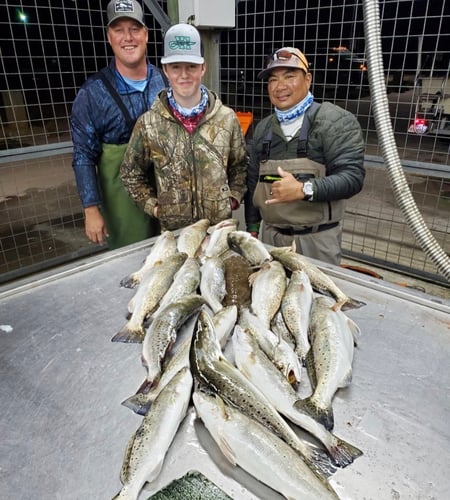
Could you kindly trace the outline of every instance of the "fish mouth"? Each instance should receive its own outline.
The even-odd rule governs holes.
[[[286,377],[290,385],[295,389],[297,389],[299,384],[299,382],[297,379],[297,377],[294,370],[292,369],[290,369],[287,374],[287,377]]]

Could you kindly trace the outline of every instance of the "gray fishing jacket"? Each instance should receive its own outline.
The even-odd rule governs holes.
[[[308,120],[309,128],[306,149],[308,158],[325,166],[325,176],[312,179],[314,191],[313,201],[309,202],[300,201],[297,203],[315,203],[326,202],[329,206],[329,220],[335,220],[332,211],[334,201],[347,199],[358,193],[362,188],[365,175],[364,162],[364,144],[361,128],[355,116],[349,112],[329,102],[324,102],[317,109],[310,113],[306,113],[304,120]],[[288,142],[274,113],[261,121],[257,126],[254,133],[247,179],[248,190],[245,197],[245,216],[247,226],[261,222],[261,215],[258,208],[253,205],[253,197],[259,178],[260,161],[263,156],[263,144],[269,130],[272,126],[272,136],[268,158],[274,160],[283,160],[297,158],[298,137],[299,132]],[[302,225],[300,220],[297,225]]]
[[[246,191],[246,178],[248,159],[245,141],[239,122],[233,110],[225,106],[215,94],[209,91],[209,102],[207,110],[193,134],[190,134],[172,114],[167,101],[167,93],[164,89],[155,101],[151,109],[138,119],[129,143],[120,171],[122,181],[131,198],[148,214],[152,216],[154,207],[158,205],[158,217],[162,230],[171,230],[187,226],[200,219],[207,218],[213,224],[232,216],[230,198],[235,198],[240,204]]]

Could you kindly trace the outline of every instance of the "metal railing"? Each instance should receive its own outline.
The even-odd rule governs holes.
[[[83,218],[71,165],[71,142],[69,124],[71,104],[79,87],[89,75],[106,65],[111,54],[105,37],[104,6],[99,2],[44,2],[26,8],[12,2],[0,7],[0,282],[100,251],[84,237]],[[220,61],[208,62],[219,65],[221,99],[237,111],[252,111],[255,124],[271,110],[265,87],[256,77],[264,62],[265,55],[284,45],[296,46],[305,52],[312,66],[314,96],[319,100],[329,100],[353,112],[361,123],[365,137],[367,175],[363,191],[348,202],[344,225],[343,255],[439,282],[443,281],[417,244],[393,199],[378,143],[364,63],[364,33],[361,1],[312,0],[305,3],[298,0],[265,0],[261,1],[241,1],[236,4],[236,27],[220,32]],[[382,40],[390,112],[398,150],[412,193],[432,233],[446,252],[450,251],[450,151],[448,138],[433,133],[419,134],[409,127],[416,117],[423,82],[444,72],[450,53],[450,17],[440,2],[401,2],[386,0],[382,10]],[[151,61],[158,65],[162,49],[162,29],[143,1],[150,33],[148,51]],[[167,2],[158,2],[166,10]],[[251,142],[252,126],[247,136]]]

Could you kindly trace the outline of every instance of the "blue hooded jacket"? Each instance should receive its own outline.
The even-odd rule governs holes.
[[[131,88],[115,70],[115,58],[111,59],[109,66],[87,79],[80,89],[73,103],[71,118],[71,129],[73,145],[73,167],[81,202],[84,208],[101,204],[101,198],[97,177],[97,166],[101,157],[103,144],[112,144],[116,145],[125,144],[129,141],[133,126],[139,116],[149,109],[158,93],[167,85],[163,72],[148,62],[148,83],[143,92]],[[129,123],[102,79],[102,73],[117,91],[131,119]]]

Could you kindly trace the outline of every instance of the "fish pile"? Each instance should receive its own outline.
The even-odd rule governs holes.
[[[155,480],[163,467],[165,456],[191,404],[225,458],[288,499],[338,499],[328,479],[338,469],[350,465],[363,451],[334,434],[333,398],[337,391],[351,383],[354,348],[360,335],[359,326],[344,313],[345,308],[360,307],[364,304],[346,295],[333,281],[308,259],[295,251],[295,247],[270,248],[247,232],[238,230],[238,220],[228,219],[212,227],[205,218],[175,233],[167,230],[157,237],[145,261],[139,269],[121,280],[121,286],[136,289],[128,305],[128,319],[111,341],[142,343],[141,357],[146,376],[137,392],[121,403],[144,418],[127,445],[120,475],[122,487],[115,499],[137,499],[144,485]],[[308,397],[299,396],[303,388],[308,388]],[[297,428],[312,439],[303,438]]]

